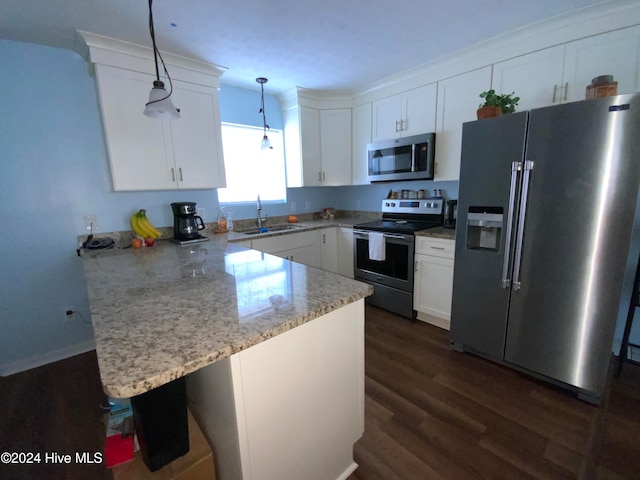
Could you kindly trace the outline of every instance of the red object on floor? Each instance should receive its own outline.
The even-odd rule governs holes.
[[[134,436],[123,437],[119,434],[106,437],[105,446],[105,462],[107,468],[111,468],[117,465],[133,460],[134,456]]]

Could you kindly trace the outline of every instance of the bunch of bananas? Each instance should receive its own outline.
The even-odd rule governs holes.
[[[139,236],[143,238],[157,238],[161,237],[161,233],[155,228],[149,220],[146,215],[146,210],[142,209],[134,213],[130,218],[130,224],[133,231]]]

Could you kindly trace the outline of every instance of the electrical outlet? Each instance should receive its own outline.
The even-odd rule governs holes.
[[[310,201],[306,200],[305,203],[305,210],[309,211],[311,209],[311,205]]]
[[[292,213],[293,212],[296,212],[297,208],[297,203],[294,201],[293,200],[290,204]]]
[[[203,208],[198,208],[197,211],[197,215],[201,217],[203,220],[204,222],[205,214],[205,209]]]
[[[97,219],[97,217],[94,213],[90,215],[84,215],[83,218],[86,230],[91,233],[99,230]]]
[[[68,306],[64,311],[64,321],[68,321],[73,319],[75,314],[75,310],[74,306]]]

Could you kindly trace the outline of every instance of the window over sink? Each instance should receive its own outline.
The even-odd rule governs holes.
[[[218,197],[221,204],[255,203],[259,194],[262,202],[286,203],[286,179],[282,132],[278,130],[270,129],[267,133],[273,148],[266,150],[260,149],[264,128],[223,122],[221,127],[227,188],[218,188]]]

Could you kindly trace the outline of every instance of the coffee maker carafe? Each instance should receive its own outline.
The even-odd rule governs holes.
[[[200,235],[199,231],[206,229],[202,218],[196,214],[197,211],[195,202],[177,202],[171,204],[174,216],[174,236],[173,241],[177,243],[188,243],[208,240],[208,238]]]

